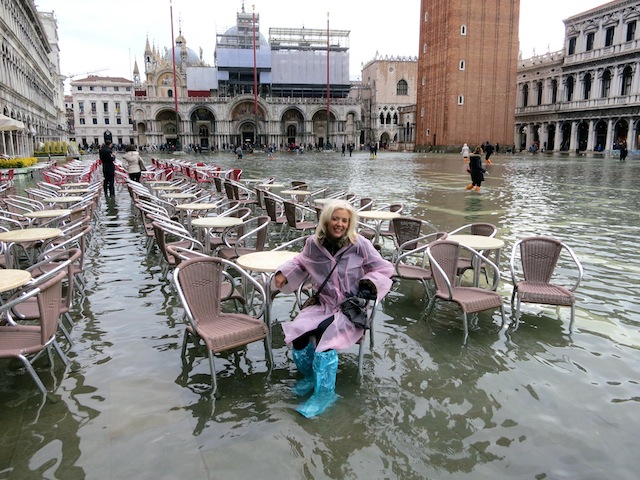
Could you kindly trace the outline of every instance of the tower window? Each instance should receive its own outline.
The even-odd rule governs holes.
[[[463,95],[459,95],[458,98],[458,105],[464,105],[464,97]]]
[[[463,71],[464,69],[465,71],[465,62],[464,60],[460,60],[459,65],[459,70]]]
[[[462,36],[466,36],[467,34],[467,29],[466,25],[461,25],[460,30],[460,35]]]

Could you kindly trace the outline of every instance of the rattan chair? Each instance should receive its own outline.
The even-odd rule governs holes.
[[[516,301],[515,311],[516,329],[519,324],[521,303],[530,303],[563,306],[569,306],[571,311],[569,331],[572,330],[575,313],[575,291],[581,282],[583,275],[583,267],[572,249],[560,240],[552,237],[542,236],[532,236],[521,239],[513,246],[510,263],[513,288],[511,299],[511,305]],[[569,286],[562,286],[558,284],[563,281],[558,278],[552,281],[556,271],[556,267],[563,250],[567,252],[575,266],[575,277],[571,285],[569,279],[565,280]],[[570,272],[570,268],[562,271]]]

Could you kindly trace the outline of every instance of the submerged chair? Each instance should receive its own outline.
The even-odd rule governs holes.
[[[458,228],[448,233],[449,235],[464,234],[478,235],[495,238],[498,230],[496,226],[490,223],[480,222],[468,224]],[[457,271],[458,281],[462,282],[462,277],[467,270],[473,269],[472,259],[467,255],[463,255],[458,262]],[[484,271],[486,280],[488,281],[486,270],[482,262],[480,265],[480,270]],[[485,251],[480,251],[481,255],[485,255]]]
[[[449,240],[440,240],[430,244],[427,248],[427,253],[436,289],[435,294],[431,299],[428,307],[427,316],[431,313],[437,300],[456,303],[461,308],[463,315],[463,323],[464,333],[463,344],[466,344],[468,336],[468,325],[467,314],[490,309],[500,308],[502,319],[502,327],[505,323],[505,315],[502,297],[496,291],[500,278],[498,267],[491,261],[474,250]],[[465,250],[472,256],[478,256],[480,261],[485,262],[487,266],[493,269],[493,283],[489,290],[477,287],[468,287],[456,286],[455,281],[457,267],[460,256],[460,250]]]
[[[185,356],[188,337],[192,336],[203,341],[207,349],[211,374],[213,393],[217,392],[217,384],[214,360],[214,354],[246,346],[251,343],[263,340],[270,372],[273,364],[271,345],[268,327],[262,318],[267,300],[264,288],[244,270],[235,264],[219,258],[211,257],[201,257],[184,261],[175,268],[173,280],[185,313],[187,323],[182,349],[183,361]],[[229,275],[242,279],[246,288],[252,290],[251,295],[247,294],[253,300],[250,314],[238,313],[226,313],[221,310],[222,284]]]
[[[67,274],[64,270],[60,272],[35,288],[25,290],[23,294],[3,304],[0,308],[1,317],[13,324],[6,326],[0,326],[0,359],[16,358],[21,361],[44,396],[47,390],[31,364],[43,353],[47,352],[52,363],[51,347],[53,346],[65,365],[68,365],[68,361],[57,342],[55,337],[59,322],[62,292],[62,282]],[[36,325],[16,325],[10,320],[9,310],[23,302],[28,300],[34,296],[36,297],[39,314]]]
[[[510,264],[513,287],[511,302],[512,306],[517,299],[515,310],[516,329],[519,324],[521,302],[562,306],[569,306],[571,311],[569,331],[572,330],[575,313],[575,291],[581,282],[583,275],[583,267],[572,249],[560,240],[552,237],[542,236],[532,236],[520,240],[513,246]],[[559,279],[552,283],[558,261],[564,248],[569,254],[577,269],[576,278],[570,286],[566,287],[557,284]]]

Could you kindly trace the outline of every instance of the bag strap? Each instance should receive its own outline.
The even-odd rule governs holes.
[[[343,255],[345,254],[348,249],[349,248],[343,252],[342,252],[339,258],[337,258],[336,262],[327,276],[316,292],[315,296],[319,296],[320,293],[328,281],[338,264]]]

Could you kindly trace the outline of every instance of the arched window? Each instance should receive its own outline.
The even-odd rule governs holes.
[[[571,101],[573,100],[574,88],[574,80],[573,76],[569,76],[568,78],[567,76],[566,87],[566,100],[570,102]]]
[[[390,113],[387,113],[386,122],[386,124],[391,124],[391,117]]]
[[[542,82],[537,82],[536,86],[537,90],[537,104],[538,106],[542,104],[543,85]]]
[[[406,81],[402,79],[398,81],[397,86],[397,95],[408,95],[408,85]]]
[[[554,104],[557,102],[558,84],[557,80],[553,79],[555,80],[552,80],[552,94],[551,103]]]
[[[590,73],[586,73],[584,77],[583,82],[583,99],[587,100],[590,98],[590,94],[592,82],[592,78]]]
[[[630,95],[631,91],[632,79],[633,79],[632,70],[630,66],[626,66],[623,71],[622,77],[621,94],[623,96]]]
[[[462,24],[460,28],[460,35],[462,36],[466,36],[467,34],[467,29],[466,25]]]
[[[173,90],[169,89],[167,92],[169,98],[173,98]]]
[[[522,90],[522,106],[527,108],[528,104],[529,86],[526,84],[524,84]]]
[[[384,114],[382,113],[380,113],[380,125],[384,125]]]
[[[609,96],[610,92],[611,82],[611,73],[609,70],[605,70],[602,75],[601,94],[601,98],[605,98]]]
[[[398,114],[396,113],[394,113],[393,118],[393,124],[396,125],[398,124]]]

